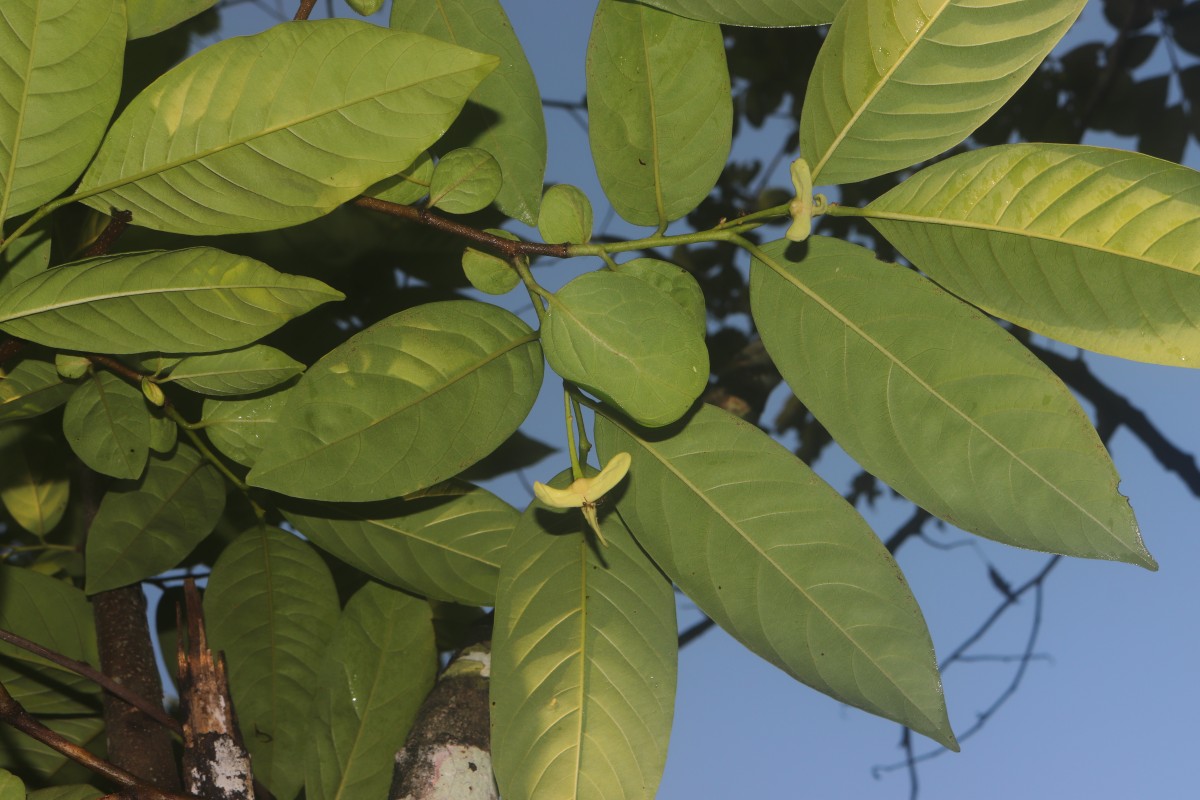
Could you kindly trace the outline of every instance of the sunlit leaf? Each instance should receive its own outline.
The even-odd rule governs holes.
[[[199,353],[230,349],[250,344],[291,319],[323,303],[344,298],[342,294],[313,279],[279,273],[259,261],[204,247],[173,251],[153,251],[95,258],[49,270],[22,282],[0,297],[0,330],[55,348],[121,354],[152,352]]]
[[[587,89],[590,144],[601,186],[617,213],[633,224],[661,226],[690,212],[710,193],[726,163],[732,138],[732,107],[723,36],[717,24],[688,19],[643,5],[612,0],[600,0],[593,24],[587,57]]]
[[[429,603],[375,583],[368,583],[348,601],[320,664],[314,701],[315,717],[306,770],[305,793],[307,800],[325,800],[333,798],[385,798],[391,782],[396,751],[402,747],[422,701],[433,685],[438,663]]]
[[[412,204],[428,194],[434,166],[431,156],[427,152],[421,154],[410,166],[393,176],[383,180],[365,190],[364,194],[398,204]]]
[[[707,331],[707,314],[704,294],[696,279],[684,269],[672,263],[642,256],[617,265],[616,271],[636,277],[648,283],[666,294],[679,305],[693,322],[697,333],[703,337]]]
[[[1200,367],[1200,172],[1136,153],[1073,145],[1021,144],[983,149],[951,158],[919,173],[869,205],[862,214],[922,270],[942,286],[988,312],[1055,339],[1110,355],[1161,364]]]
[[[467,214],[482,210],[494,200],[501,186],[501,173],[499,163],[488,151],[478,148],[459,148],[448,153],[436,163],[431,179],[429,205],[451,214]]]
[[[171,456],[151,456],[144,477],[136,483],[117,487],[106,493],[89,530],[86,554],[88,594],[122,586],[151,577],[175,566],[213,529],[221,515],[225,500],[224,482],[218,472],[192,448],[180,446]]]
[[[647,5],[654,6],[676,14],[698,20],[738,26],[756,26],[769,27],[819,25],[832,22],[838,10],[847,0],[643,0]]]
[[[598,551],[583,532],[583,518],[579,511],[553,512],[535,500],[517,526],[502,563],[492,647],[492,744],[495,770],[502,795],[510,797],[601,798],[654,798],[664,764],[674,708],[677,639],[674,596],[670,585],[613,513],[601,521],[608,546]],[[572,481],[568,471],[550,483],[562,489]]]
[[[26,788],[23,781],[17,776],[6,770],[0,769],[0,800],[26,800]]]
[[[247,348],[219,353],[191,356],[180,361],[170,372],[168,380],[198,393],[214,396],[232,396],[252,394],[270,389],[296,376],[304,370],[304,365],[277,349],[263,345],[253,345]]]
[[[558,184],[547,189],[543,197],[541,210],[537,223],[540,235],[546,243],[586,243],[591,239],[593,224],[593,211],[589,199],[579,188],[568,184]]]
[[[102,137],[117,102],[120,87],[126,31],[125,4],[120,0],[6,0],[0,19],[0,223],[51,200],[70,185],[86,167]]]
[[[789,249],[784,241],[766,245],[751,267],[751,309],[765,346],[794,393],[854,459],[913,502],[962,529],[1017,546],[1076,556],[1124,561],[1154,569],[1156,564],[1143,545],[1128,500],[1117,492],[1118,475],[1100,439],[1072,394],[1054,374],[994,322],[905,267],[880,263],[863,247],[824,237],[811,237],[803,248]]]
[[[402,500],[349,504],[286,503],[282,509],[289,523],[317,546],[375,578],[426,597],[468,605],[494,605],[500,556],[520,513],[484,489],[455,480],[430,487]]]
[[[536,336],[523,321],[501,308],[468,300],[426,304],[394,315],[366,329],[320,359],[300,379],[247,479],[251,484],[297,497],[322,500],[366,501],[396,498],[454,476],[503,443],[527,415],[540,387],[543,361]]]
[[[227,39],[205,49],[167,73],[134,99],[110,130],[75,195],[97,210],[121,209],[132,212],[134,225],[194,234],[259,231],[293,225],[322,216],[374,183],[402,171],[442,135],[476,85],[494,66],[497,59],[445,43],[349,19],[285,22],[256,35]]]
[[[868,179],[929,159],[962,142],[1016,92],[1071,26],[1087,0],[1003,0],[994,3],[975,0],[846,0],[821,47],[805,96],[800,125],[801,153],[810,165],[816,184],[838,184]]]
[[[310,736],[312,695],[318,679],[318,665],[325,655],[339,616],[337,594],[328,567],[310,545],[274,527],[248,530],[227,547],[213,567],[203,603],[212,649],[226,652],[230,687],[242,734],[253,760],[255,775],[277,798],[293,798],[301,787],[307,765]]]
[[[140,391],[108,371],[99,371],[87,376],[68,401],[63,418],[63,432],[72,449],[87,466],[96,471],[113,477],[134,479],[140,476],[146,464],[149,449],[150,413]]]
[[[161,32],[195,16],[215,5],[219,0],[125,0],[128,16],[128,38],[132,40],[152,35]]]

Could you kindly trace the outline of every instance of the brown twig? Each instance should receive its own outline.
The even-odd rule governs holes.
[[[90,258],[104,255],[108,253],[112,246],[132,221],[132,213],[126,210],[114,210],[111,219],[105,228],[93,243],[85,249],[82,255],[83,258]]]
[[[302,0],[294,16],[293,20],[308,20],[311,13],[316,4],[317,0]]]
[[[518,241],[506,239],[445,218],[427,210],[364,196],[351,201],[361,207],[414,222],[467,239],[511,258],[521,256],[547,256],[565,259],[570,256],[568,245]]]
[[[13,338],[8,338],[0,342],[0,365],[1,365],[20,354],[25,348],[27,343],[21,339]]]
[[[157,707],[123,685],[115,682],[107,676],[84,662],[74,660],[9,631],[0,628],[0,640],[46,659],[93,682],[111,694],[136,707],[160,724],[177,733],[182,733],[181,723],[168,715],[163,709]]]

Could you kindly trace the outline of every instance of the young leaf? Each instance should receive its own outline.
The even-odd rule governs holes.
[[[1141,154],[1076,145],[1018,144],[989,148],[956,156],[922,171],[870,204],[862,214],[919,267],[946,289],[990,313],[1060,341],[1123,358],[1161,364],[1200,367],[1200,173]]]
[[[707,314],[704,295],[702,290],[694,277],[684,269],[675,264],[653,258],[641,257],[617,265],[616,272],[634,276],[658,289],[675,301],[693,322],[695,329],[702,338],[707,333]]]
[[[846,0],[823,43],[810,79],[801,114],[800,136],[801,154],[811,166],[814,184],[836,184],[865,180],[929,159],[962,142],[1016,92],[1075,21],[1087,0],[1009,0],[999,3],[970,0]]]
[[[127,585],[151,577],[175,566],[214,528],[224,508],[226,487],[219,473],[191,447],[179,446],[173,455],[151,457],[144,477],[136,483],[106,492],[89,531],[86,553],[87,590],[90,594]]]
[[[0,800],[26,800],[26,788],[23,781],[17,776],[6,770],[0,769]]]
[[[253,345],[244,349],[218,353],[192,356],[184,359],[170,371],[168,380],[195,392],[213,396],[234,396],[252,394],[270,389],[300,374],[305,366],[277,349],[263,345]]]
[[[65,403],[75,390],[76,386],[62,381],[54,365],[47,362],[27,358],[20,361],[6,373],[0,367],[0,423],[38,416]]]
[[[431,177],[429,205],[453,214],[466,214],[478,211],[489,205],[495,198],[501,186],[501,172],[497,160],[488,152],[479,148],[459,148],[448,153],[438,161]]]
[[[255,260],[204,247],[173,251],[152,251],[90,259],[50,270],[25,280],[0,297],[0,330],[58,349],[125,354],[152,352],[201,353],[237,348],[252,343],[290,320],[325,302],[343,299],[342,294],[311,278],[282,274]]]
[[[72,449],[87,466],[98,472],[118,478],[135,479],[141,475],[146,465],[149,450],[150,414],[140,391],[106,370],[90,374],[78,388],[67,403],[63,419],[63,431]]]
[[[685,17],[704,21],[738,26],[771,27],[820,25],[832,22],[838,10],[847,0],[738,0],[732,3],[727,0],[642,0],[647,5],[657,7]]]
[[[368,583],[349,600],[320,663],[314,701],[315,712],[305,778],[305,799],[385,798],[392,779],[395,753],[402,747],[422,701],[433,685],[438,663],[430,604],[376,583]]]
[[[601,185],[617,213],[633,224],[661,227],[691,211],[709,194],[724,167],[730,149],[732,133],[732,105],[723,38],[718,24],[692,20],[643,5],[612,0],[600,0],[593,24],[587,59],[587,89],[591,148]]]
[[[543,361],[536,335],[524,322],[502,308],[471,301],[447,301],[412,308],[374,324],[324,356],[302,376],[247,479],[252,485],[311,500],[368,501],[399,497],[456,475],[504,442],[528,414],[541,384]]]
[[[601,522],[609,546],[597,553],[582,531],[582,515],[553,513],[535,500],[521,518],[502,562],[493,642],[491,683],[494,769],[504,797],[584,798],[589,797],[654,798],[664,764],[674,708],[677,647],[674,595],[669,584],[613,513]],[[551,484],[562,489],[571,482],[570,472],[563,472]]]
[[[243,738],[252,756],[256,777],[278,798],[294,798],[303,783],[310,737],[312,695],[318,679],[318,668],[340,615],[337,594],[327,565],[309,544],[277,528],[249,529],[226,548],[213,567],[203,602],[213,650],[224,650],[229,668],[229,682]]]
[[[516,270],[503,258],[472,248],[466,248],[463,253],[462,264],[464,275],[473,287],[487,294],[498,295],[506,294],[520,283],[520,277]]]
[[[545,191],[537,224],[540,234],[546,243],[585,243],[591,240],[593,222],[593,211],[589,198],[578,188],[568,184],[556,184]]]
[[[393,29],[410,31],[427,35],[501,58],[498,67],[479,84],[447,138],[458,144],[486,149],[499,163],[504,179],[495,205],[506,215],[531,225],[537,221],[547,155],[546,135],[541,96],[533,72],[499,0],[443,0],[435,4],[422,0],[394,0],[390,20]]]
[[[397,174],[377,183],[365,190],[363,194],[402,205],[416,202],[429,193],[430,182],[434,171],[434,163],[428,152],[424,152],[408,167]]]
[[[363,16],[369,16],[379,11],[383,4],[383,0],[346,0],[347,4],[351,6],[354,11]]]
[[[205,398],[202,408],[202,421],[205,433],[210,441],[223,455],[244,466],[252,466],[256,460],[269,430],[278,420],[294,384],[289,384],[272,391],[245,399],[223,399]]]
[[[161,230],[198,234],[245,232],[285,227],[316,218],[409,165],[444,132],[476,85],[494,66],[497,59],[424,37],[391,31],[361,21],[336,19],[282,23],[256,35],[227,39],[204,50],[171,70],[133,100],[110,130],[75,196],[103,213],[114,207],[132,212],[134,224]]]
[[[447,481],[400,499],[370,504],[329,504],[286,502],[281,509],[289,523],[318,547],[377,579],[428,598],[468,605],[494,605],[500,556],[520,515],[515,509],[484,489],[459,481]]]
[[[810,237],[805,248],[789,249],[784,241],[764,246],[751,266],[751,306],[763,343],[796,395],[853,458],[913,502],[962,529],[1015,546],[1082,557],[1116,560],[1156,569],[1155,562],[1144,547],[1128,501],[1117,492],[1118,475],[1097,434],[1067,387],[1044,365],[991,320],[906,268],[881,263],[863,247],[825,237]]]
[[[43,538],[59,523],[66,508],[69,496],[69,476],[67,472],[67,462],[57,440],[45,435],[33,433],[20,426],[8,425],[0,429],[0,499],[15,522],[34,535]]]
[[[617,507],[651,557],[695,603],[748,648],[806,684],[843,702],[903,724],[955,750],[930,637],[921,613],[897,565],[859,514],[802,462],[754,426],[706,404],[670,437],[653,435],[604,410],[597,412],[596,435],[601,454],[627,451],[634,457],[627,491],[617,500]]]
[[[53,3],[42,0],[8,0],[0,17],[0,222],[16,217],[54,198],[71,184],[86,167],[102,137],[117,102],[120,87],[126,31],[125,4],[120,0],[64,0]]]
[[[556,373],[622,409],[641,424],[655,427],[671,423],[684,414],[708,384],[709,364],[703,337],[697,335],[695,323],[681,307],[662,291],[631,275],[608,272],[593,272],[577,277],[557,292],[551,300],[542,334],[547,360]]]

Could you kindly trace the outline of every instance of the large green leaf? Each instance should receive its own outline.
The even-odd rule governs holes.
[[[192,448],[179,446],[172,456],[151,456],[144,478],[136,483],[112,490],[105,495],[89,530],[86,552],[87,590],[89,594],[122,586],[151,577],[175,566],[215,527],[224,507],[225,487],[220,474]]]
[[[278,798],[294,798],[303,783],[308,756],[313,691],[318,679],[318,669],[340,614],[336,591],[328,566],[308,543],[278,529],[265,527],[245,532],[226,548],[213,567],[203,603],[213,649],[226,652],[230,686],[242,734],[253,760],[255,775]]]
[[[78,765],[62,753],[29,737],[6,725],[0,728],[0,767],[17,770],[26,775],[35,775],[42,781],[53,781],[66,772],[75,780],[79,779]],[[42,719],[43,724],[69,741],[95,751],[103,748],[105,726],[103,718],[98,711],[94,715],[58,717],[50,716]]]
[[[305,779],[306,800],[345,800],[386,797],[392,778],[395,754],[403,745],[422,701],[433,685],[438,663],[430,604],[376,583],[368,583],[349,600],[320,665],[314,700],[314,722]]]
[[[69,496],[68,460],[60,441],[44,434],[35,433],[23,426],[9,425],[0,428],[0,500],[15,522],[34,535],[43,538],[59,523],[66,509]]]
[[[448,481],[397,500],[368,504],[286,503],[282,509],[289,523],[317,546],[375,578],[429,598],[469,605],[494,605],[501,553],[520,515],[515,509],[484,489],[459,481]]]
[[[998,3],[975,0],[846,0],[818,55],[802,108],[800,132],[801,153],[811,166],[813,181],[825,184],[846,183],[871,178],[924,161],[962,142],[1015,93],[1070,27],[1087,0],[1007,0]]]
[[[215,5],[219,0],[125,0],[128,16],[128,38],[132,40],[152,35],[161,32],[195,16]]]
[[[819,25],[832,22],[837,12],[847,0],[642,0],[647,5],[654,6],[676,14],[698,20],[738,26],[771,27]]]
[[[276,424],[286,403],[293,384],[288,384],[273,391],[247,398],[231,399],[205,398],[202,408],[202,421],[205,433],[211,442],[223,455],[245,466],[252,466],[257,459],[268,431]]]
[[[674,597],[671,587],[614,514],[601,521],[608,546],[598,551],[583,532],[583,517],[576,509],[556,513],[535,500],[516,528],[502,563],[493,639],[491,689],[494,767],[504,797],[603,798],[654,798],[664,763],[674,708],[677,640]],[[559,489],[571,482],[566,472],[550,483]]]
[[[253,485],[308,499],[344,501],[370,501],[399,497],[456,475],[503,443],[528,414],[541,383],[543,362],[536,336],[524,322],[502,308],[471,301],[449,301],[423,305],[392,316],[357,334],[313,365],[290,392],[289,400],[247,479]]]
[[[918,267],[945,288],[986,311],[1053,338],[1099,352],[1151,363],[1200,367],[1200,173],[1141,154],[1074,145],[1020,144],[985,149],[960,155],[923,170],[870,204],[862,213]]]
[[[476,85],[493,69],[497,59],[425,37],[392,31],[353,19],[287,22],[255,35],[224,40],[200,52],[163,76],[134,99],[111,128],[75,196],[98,210],[131,210],[134,224],[162,230],[203,234],[257,231],[289,226],[322,216],[374,183],[400,172],[442,135]]]
[[[499,0],[442,0],[434,4],[426,0],[394,0],[391,15],[391,28],[420,33],[501,58],[498,67],[478,85],[450,135],[457,145],[469,145],[489,151],[499,163],[503,174],[503,183],[496,201],[497,207],[507,215],[531,225],[537,222],[546,162],[547,143],[541,97],[531,68]]]
[[[915,503],[960,528],[1016,546],[1076,556],[1124,561],[1154,569],[1156,564],[1143,545],[1128,501],[1117,492],[1118,473],[1083,410],[1056,376],[998,325],[910,270],[878,261],[863,247],[824,237],[811,237],[806,248],[789,249],[787,241],[766,245],[751,267],[751,306],[764,345],[795,393],[855,460]]]
[[[75,385],[63,382],[53,364],[43,361],[26,358],[22,360],[6,372],[0,366],[0,423],[37,416],[56,408],[66,402],[75,390]]]
[[[601,186],[617,213],[633,224],[662,226],[689,213],[710,193],[726,163],[732,138],[732,105],[723,38],[718,24],[688,19],[644,5],[613,0],[600,0],[593,24],[587,55],[587,88],[590,144]]]
[[[669,436],[653,435],[602,409],[597,414],[596,436],[602,455],[628,451],[633,457],[626,489],[617,507],[649,554],[697,605],[748,648],[806,684],[838,700],[901,723],[952,748],[956,746],[947,716],[931,641],[921,613],[897,565],[859,514],[804,464],[753,425],[706,404]]]
[[[24,213],[54,198],[79,176],[95,152],[115,107],[120,89],[126,31],[125,4],[120,0],[5,0],[0,20],[0,222]]]
[[[247,348],[225,352],[192,356],[184,359],[171,369],[168,380],[193,391],[212,396],[232,396],[252,394],[270,389],[296,376],[304,370],[304,365],[277,349],[263,345],[253,345]]]
[[[142,393],[108,371],[100,371],[88,375],[68,401],[63,418],[63,432],[72,449],[86,465],[97,472],[119,478],[135,479],[141,476],[148,458],[151,417]]]
[[[280,273],[255,260],[204,247],[173,251],[152,251],[90,259],[50,270],[25,280],[0,297],[0,330],[55,348],[122,354],[148,352],[202,353],[245,346],[322,303],[342,299],[344,295],[313,279]]]
[[[615,405],[643,425],[659,426],[671,423],[684,414],[708,384],[709,370],[707,348],[692,316],[668,294],[632,274],[593,271],[571,281],[551,298],[543,330],[543,343],[548,361],[557,374]]]

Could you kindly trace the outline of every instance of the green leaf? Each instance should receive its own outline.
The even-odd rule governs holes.
[[[106,370],[90,374],[76,390],[67,403],[63,419],[63,431],[72,449],[86,465],[97,472],[119,478],[137,479],[145,468],[149,451],[150,413],[140,391]]]
[[[20,778],[6,770],[0,769],[0,800],[26,800],[26,789],[24,783]]]
[[[601,186],[617,213],[633,224],[662,226],[689,213],[709,194],[723,170],[730,151],[732,132],[732,105],[723,38],[718,24],[692,20],[646,6],[617,0],[600,0],[593,24],[587,59],[587,91],[591,148]]]
[[[75,390],[75,385],[63,382],[52,363],[25,358],[6,373],[0,366],[0,423],[33,417],[43,414],[65,403]]]
[[[541,96],[532,70],[499,0],[441,0],[437,4],[423,0],[393,0],[390,25],[394,29],[416,32],[499,57],[499,66],[479,84],[447,138],[459,145],[468,145],[486,150],[496,158],[503,174],[503,183],[495,204],[506,215],[533,226],[537,220],[547,156],[546,135]]]
[[[151,413],[149,446],[151,450],[160,453],[169,453],[175,446],[178,436],[177,426],[175,422],[159,413]]]
[[[192,448],[179,446],[173,456],[151,456],[144,478],[136,483],[106,492],[89,530],[86,557],[87,590],[90,594],[127,585],[154,576],[179,564],[216,525],[225,504],[225,486],[220,474]]]
[[[453,214],[469,214],[483,209],[495,199],[501,186],[501,173],[499,163],[488,151],[478,148],[460,148],[450,152],[438,161],[431,177],[429,205]]]
[[[423,37],[390,31],[359,20],[337,19],[282,23],[259,34],[220,41],[174,68],[134,99],[111,128],[75,196],[101,212],[114,208],[132,211],[134,224],[161,230],[197,234],[246,232],[285,227],[320,217],[373,184],[404,169],[441,136],[475,86],[494,67],[496,59]]]
[[[577,277],[552,296],[542,334],[547,360],[556,373],[613,404],[645,426],[667,425],[682,416],[706,387],[710,373],[706,347],[688,314],[659,290],[634,276],[608,272],[593,272]]]
[[[558,184],[547,189],[543,197],[540,215],[537,221],[539,232],[546,243],[585,243],[591,240],[593,224],[593,211],[589,198],[578,188],[568,184]]]
[[[36,776],[42,781],[56,780],[64,771],[77,779],[78,773],[72,771],[77,765],[60,752],[38,742],[5,725],[0,731],[0,766],[18,770],[24,774]],[[95,750],[103,747],[104,721],[99,712],[94,716],[57,718],[51,717],[42,720],[43,724],[67,740],[81,746]]]
[[[383,4],[383,0],[346,0],[347,4],[357,13],[363,16],[369,16],[379,11]]]
[[[152,352],[199,353],[231,349],[250,344],[290,320],[328,301],[344,299],[342,294],[313,279],[279,273],[259,261],[204,247],[172,251],[153,251],[95,258],[52,269],[22,282],[0,297],[0,330],[53,348],[122,354]]]
[[[281,509],[289,523],[320,548],[377,579],[428,598],[468,605],[494,605],[501,553],[520,515],[516,510],[484,489],[459,481],[450,481],[423,490],[402,499],[369,504],[324,504],[288,502]]]
[[[223,399],[205,398],[202,409],[202,421],[205,433],[210,441],[223,455],[244,466],[252,466],[257,459],[268,431],[277,423],[294,384],[289,384],[274,391],[244,399]]]
[[[115,107],[120,88],[126,31],[125,7],[121,0],[9,0],[0,19],[0,222],[25,213],[54,198],[76,180],[95,152]]]
[[[792,454],[754,426],[715,407],[704,405],[668,437],[644,431],[603,409],[597,412],[596,437],[602,455],[628,451],[633,458],[626,489],[616,506],[650,556],[696,604],[749,649],[811,687],[843,702],[905,725],[953,749],[958,749],[947,716],[931,640],[920,610],[894,560],[855,510]]]
[[[430,604],[375,583],[368,583],[349,600],[320,665],[314,701],[315,717],[306,770],[305,793],[307,800],[386,797],[392,778],[394,755],[403,745],[423,699],[433,686],[438,664]]]
[[[502,563],[493,640],[491,684],[494,768],[504,797],[593,797],[654,798],[665,760],[674,707],[677,645],[675,602],[671,587],[614,514],[601,521],[608,546],[598,552],[582,532],[583,516],[576,510],[555,513],[536,501],[529,506],[516,529]],[[572,480],[566,471],[550,483],[557,488],[565,488]]]
[[[707,334],[707,313],[703,291],[693,276],[681,267],[668,262],[641,256],[616,266],[617,272],[634,276],[655,287],[675,301],[693,322],[695,329],[702,338]]]
[[[726,0],[641,0],[646,4],[689,18],[711,22],[739,26],[768,27],[819,25],[832,22],[838,10],[847,0],[741,0],[731,3]]]
[[[270,389],[302,373],[305,366],[277,349],[263,345],[253,345],[244,349],[212,354],[191,356],[182,360],[171,371],[167,380],[199,393],[214,396],[234,396],[252,394]]]
[[[880,263],[865,248],[825,237],[810,237],[805,248],[787,249],[785,241],[765,245],[751,267],[751,306],[764,345],[796,395],[853,459],[918,505],[962,529],[1015,546],[1082,557],[1109,559],[1157,568],[1142,542],[1129,502],[1117,492],[1118,475],[1097,434],[1067,387],[1044,365],[991,320],[906,268]]]
[[[397,174],[369,187],[363,194],[402,205],[414,203],[428,194],[434,167],[433,161],[428,152],[424,152],[408,167]]]
[[[65,380],[76,381],[85,377],[92,371],[93,363],[89,357],[67,353],[55,353],[55,367],[59,375]]]
[[[105,794],[92,786],[81,784],[50,787],[30,792],[27,800],[98,800]]]
[[[128,16],[128,39],[133,40],[149,36],[166,30],[197,15],[215,5],[219,0],[125,0]]]
[[[15,426],[5,426],[0,432],[0,440],[5,440],[15,432],[14,441],[5,441],[0,456],[0,499],[14,521],[30,533],[43,538],[59,523],[66,509],[69,496],[69,478],[66,460],[57,440],[52,437],[19,429]]]
[[[1074,22],[1087,0],[1009,0],[999,3],[970,0],[846,0],[823,44],[810,79],[801,114],[800,137],[801,153],[811,166],[814,184],[841,184],[868,179],[927,160],[964,141],[1017,91]]]
[[[367,501],[400,497],[456,475],[503,443],[528,414],[542,381],[542,354],[535,335],[525,323],[504,309],[468,300],[426,304],[394,315],[366,329],[323,357],[302,376],[247,479],[250,484],[308,500]]]
[[[472,248],[466,248],[463,254],[462,265],[465,276],[472,286],[482,292],[493,295],[501,295],[510,291],[520,283],[520,276],[512,266],[503,258]]]
[[[7,293],[14,285],[47,269],[51,260],[52,242],[49,220],[44,220],[9,242],[0,255],[0,268],[7,266],[7,270],[0,274],[0,295]]]
[[[1140,154],[1076,145],[1020,144],[989,148],[957,156],[922,171],[870,204],[862,213],[918,267],[945,288],[990,313],[1050,337],[1102,353],[1159,364],[1200,367],[1200,173]]]
[[[213,649],[225,651],[229,668],[229,681],[242,735],[254,763],[255,775],[277,798],[292,798],[300,791],[307,763],[311,724],[311,704],[318,671],[339,616],[337,594],[328,567],[310,545],[274,527],[247,531],[225,549],[212,570],[203,604]]]

